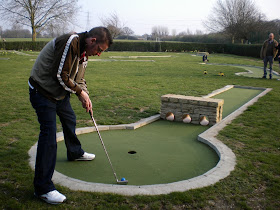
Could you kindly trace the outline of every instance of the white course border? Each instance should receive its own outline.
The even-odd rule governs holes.
[[[208,145],[216,151],[220,159],[216,166],[202,175],[193,178],[172,183],[163,184],[147,185],[136,186],[130,185],[118,185],[87,182],[72,178],[55,171],[53,177],[53,182],[67,187],[72,190],[95,192],[112,193],[130,196],[137,195],[154,195],[167,194],[173,192],[181,192],[193,189],[200,188],[212,185],[225,178],[234,170],[236,163],[236,157],[232,150],[216,138],[220,130],[227,126],[234,119],[241,114],[250,106],[256,102],[261,97],[267,94],[267,93],[273,89],[267,88],[259,88],[228,85],[203,97],[208,98],[235,87],[238,88],[254,89],[263,90],[261,93],[248,102],[228,116],[198,136],[198,140]],[[151,117],[143,119],[135,123],[119,125],[98,126],[100,130],[131,129],[135,129],[160,119],[160,115],[156,115]],[[37,143],[35,143],[28,152],[30,156],[29,163],[34,171],[35,165],[36,153]],[[89,133],[95,131],[94,127],[78,128],[77,130],[77,134]],[[62,131],[57,134],[57,140],[62,142],[63,138]]]

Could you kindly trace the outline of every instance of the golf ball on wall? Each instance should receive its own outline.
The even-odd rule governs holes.
[[[207,120],[206,116],[202,116],[204,117],[201,117],[200,124],[204,126],[208,125],[209,124],[209,120]]]
[[[191,118],[189,114],[187,114],[183,116],[183,122],[186,123],[190,123],[191,122]]]
[[[166,114],[166,120],[170,121],[174,121],[175,117],[173,113],[169,112]]]

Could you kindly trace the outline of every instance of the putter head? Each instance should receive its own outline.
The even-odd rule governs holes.
[[[128,180],[124,180],[124,181],[117,180],[117,184],[122,185],[127,185],[128,184]]]

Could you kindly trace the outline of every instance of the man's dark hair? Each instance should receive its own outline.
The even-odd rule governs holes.
[[[92,28],[89,32],[87,32],[86,36],[87,38],[92,37],[97,38],[97,43],[107,43],[108,47],[113,43],[112,37],[108,29],[104,27],[94,27],[96,28]]]

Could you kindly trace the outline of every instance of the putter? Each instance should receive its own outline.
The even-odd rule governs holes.
[[[92,120],[96,129],[97,132],[102,145],[106,155],[109,162],[115,178],[117,183],[118,184],[122,185],[126,185],[128,184],[128,180],[123,180],[125,181],[118,180],[117,176],[112,164],[109,156],[104,143],[101,136],[97,125],[94,118],[91,109],[89,112]]]

